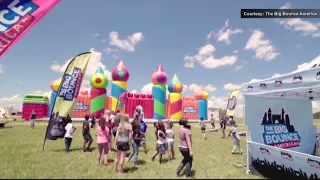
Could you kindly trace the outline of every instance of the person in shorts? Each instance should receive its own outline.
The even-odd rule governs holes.
[[[166,150],[166,133],[165,126],[162,121],[163,120],[158,120],[157,138],[157,143],[156,152],[154,156],[153,155],[152,160],[153,162],[155,158],[159,153],[159,162],[161,165],[162,161],[163,154],[165,154]]]
[[[120,174],[124,174],[123,169],[124,164],[127,153],[130,149],[130,144],[132,141],[132,127],[130,123],[129,122],[129,116],[126,114],[124,114],[120,113],[120,122],[118,128],[117,126],[117,130],[115,139],[116,145],[115,143],[115,148],[117,151],[117,156],[115,160],[115,165],[114,170],[118,172]]]
[[[175,158],[174,155],[174,131],[172,130],[173,124],[171,121],[167,126],[166,133],[167,148],[168,154],[168,159],[171,160]]]
[[[113,118],[114,126],[112,130],[112,133],[114,137],[116,137],[117,129],[120,123],[121,112],[120,114],[120,112],[116,112],[116,113]]]
[[[89,115],[85,115],[85,121],[83,122],[82,133],[84,142],[83,143],[83,152],[91,152],[90,147],[93,141],[93,140],[90,133],[90,128],[89,119],[90,119]]]
[[[36,113],[33,109],[30,117],[30,125],[31,129],[34,129],[35,127],[35,123],[37,118]]]
[[[100,117],[97,128],[96,127],[97,135],[98,155],[98,162],[100,165],[102,154],[104,154],[104,163],[105,165],[109,165],[110,163],[108,162],[109,144],[109,138],[110,134],[109,131],[110,131],[107,124],[106,120],[104,116]]]
[[[206,129],[206,125],[203,117],[201,117],[200,120],[200,124],[202,136],[203,141],[205,138],[206,140],[206,133],[205,135]]]
[[[215,121],[212,113],[211,115],[211,119],[210,120],[212,128],[215,128]]]

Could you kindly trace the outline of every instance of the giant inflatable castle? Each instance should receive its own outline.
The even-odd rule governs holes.
[[[202,117],[207,121],[207,103],[208,93],[202,90],[194,94],[194,96],[182,96],[183,86],[176,74],[173,76],[172,80],[168,82],[168,77],[161,65],[157,69],[153,74],[151,79],[153,85],[152,90],[152,94],[136,93],[127,93],[127,97],[125,105],[125,112],[133,119],[135,108],[140,105],[143,109],[145,119],[164,119],[179,120],[180,118],[199,119]],[[126,91],[127,91],[130,74],[123,61],[121,61],[112,72],[112,78],[111,91],[109,94],[106,89],[108,85],[108,78],[104,73],[102,68],[100,66],[97,70],[91,77],[90,81],[91,89],[89,90],[82,90],[77,98],[77,102],[74,108],[72,116],[74,118],[82,118],[86,115],[95,115],[98,119],[106,109],[113,111],[116,111],[119,95]],[[52,94],[51,95],[51,102],[55,98],[62,79],[57,79],[51,83]],[[31,113],[30,108],[23,108],[23,118],[27,120]],[[50,114],[51,110],[45,111],[40,109],[42,116],[47,112],[46,117]],[[30,102],[24,102],[28,104],[22,106],[30,106]],[[169,91],[168,98],[166,91]],[[50,107],[48,104],[44,107]],[[28,98],[30,95],[26,95]]]

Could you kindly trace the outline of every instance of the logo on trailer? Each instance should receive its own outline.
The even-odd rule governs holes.
[[[315,168],[320,169],[320,161],[309,158],[308,157],[307,163],[308,165]]]
[[[264,83],[260,83],[260,87],[259,85],[260,89],[266,89],[267,87],[268,86]]]
[[[276,87],[282,86],[282,80],[276,80],[274,84],[275,88]]]
[[[292,155],[286,152],[281,152],[281,157],[284,159],[291,161],[293,161]]]
[[[298,76],[294,76],[293,79],[292,83],[295,84],[301,83],[303,80],[302,76],[300,75],[296,75]]]
[[[260,146],[260,151],[263,155],[264,154],[270,155],[270,153],[268,149],[261,147]]]
[[[253,89],[253,86],[247,86],[247,90],[250,91],[254,90]]]
[[[299,133],[295,130],[294,126],[290,124],[290,119],[289,114],[286,114],[284,109],[283,107],[280,114],[273,114],[271,109],[270,107],[266,113],[265,111],[262,121],[261,125],[264,127],[264,133],[262,133],[263,138],[265,144],[285,149],[289,148],[298,147],[300,146],[300,143],[301,139]]]

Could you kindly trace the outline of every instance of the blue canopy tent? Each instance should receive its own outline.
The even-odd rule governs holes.
[[[300,69],[293,72],[259,81],[244,83],[241,88],[245,101],[245,123],[248,127],[247,140],[247,173],[252,167],[261,174],[270,178],[276,178],[281,177],[285,178],[294,177],[311,179],[314,178],[320,178],[320,157],[313,156],[317,141],[317,128],[313,125],[312,108],[311,102],[314,100],[320,100],[320,55],[318,57]]]

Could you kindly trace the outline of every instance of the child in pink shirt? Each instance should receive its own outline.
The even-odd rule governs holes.
[[[109,165],[110,164],[108,161],[109,143],[110,131],[107,125],[105,117],[102,116],[99,120],[99,124],[96,129],[97,129],[97,141],[99,154],[98,155],[98,163],[100,164],[102,153],[103,151],[104,155],[104,163],[105,165]]]

